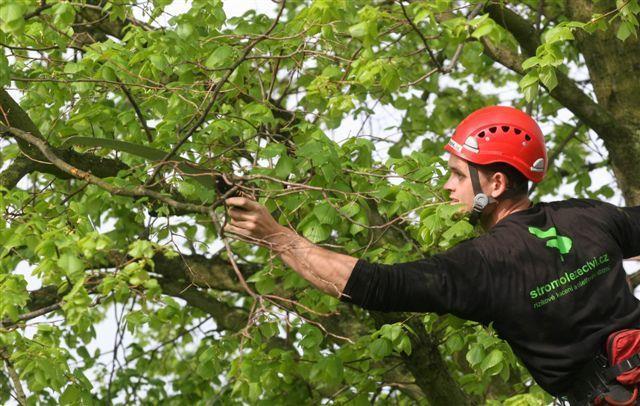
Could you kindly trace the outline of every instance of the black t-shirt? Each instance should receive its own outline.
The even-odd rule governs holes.
[[[343,292],[343,299],[371,310],[449,313],[485,324],[492,323],[499,335],[508,342],[539,384],[547,391],[556,395],[564,393],[570,385],[569,378],[600,350],[608,333],[640,323],[640,303],[630,291],[622,265],[622,259],[640,255],[640,207],[620,208],[610,204],[592,200],[571,200],[538,204],[529,209],[511,214],[499,222],[486,235],[463,242],[447,252],[417,261],[393,265],[371,264],[363,260],[358,261]]]

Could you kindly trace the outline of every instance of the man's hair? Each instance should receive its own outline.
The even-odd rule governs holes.
[[[529,185],[528,179],[520,172],[512,166],[505,163],[500,162],[484,165],[477,165],[480,171],[482,171],[489,177],[498,172],[503,173],[507,179],[507,185],[506,190],[503,195],[508,198],[516,198],[525,197],[528,195]]]

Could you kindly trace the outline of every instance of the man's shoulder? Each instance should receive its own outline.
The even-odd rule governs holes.
[[[542,202],[537,204],[537,206],[553,208],[589,208],[612,207],[616,207],[610,203],[603,201],[594,199],[580,198],[570,198],[570,199],[548,202]]]
[[[570,199],[546,202],[539,202],[535,204],[529,209],[516,213],[507,217],[508,221],[501,225],[506,225],[513,222],[518,223],[534,221],[538,220],[542,217],[557,215],[561,212],[569,213],[574,212],[593,211],[597,213],[590,213],[583,213],[587,215],[596,215],[599,213],[615,210],[619,207],[608,202],[594,199],[580,198],[568,198]],[[495,230],[501,230],[498,226]]]

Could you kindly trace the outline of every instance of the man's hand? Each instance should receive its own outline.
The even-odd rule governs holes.
[[[231,220],[223,229],[250,242],[266,246],[279,255],[285,263],[315,286],[323,291],[336,297],[340,297],[352,271],[357,262],[356,258],[333,252],[317,246],[295,233],[295,231],[281,225],[272,217],[267,208],[261,205],[254,200],[244,197],[231,197],[225,200]]]
[[[225,226],[224,231],[243,237],[246,237],[253,242],[263,245],[270,245],[275,237],[289,231],[286,227],[280,225],[271,215],[266,207],[258,203],[254,200],[244,197],[232,197],[225,200],[226,204],[229,208],[230,223]]]

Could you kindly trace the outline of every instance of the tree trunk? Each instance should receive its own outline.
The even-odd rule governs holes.
[[[628,205],[640,205],[640,142],[640,77],[638,73],[640,69],[640,40],[632,35],[623,42],[615,36],[619,25],[619,18],[612,22],[613,26],[605,31],[598,30],[591,34],[580,30],[576,30],[576,43],[585,60],[598,103],[610,113],[614,121],[610,129],[594,129],[602,139],[610,155],[613,170],[619,186]],[[574,0],[567,3],[568,15],[574,20],[586,22],[592,18],[593,13],[604,13],[616,8],[616,1],[605,1],[594,3],[583,0]]]

